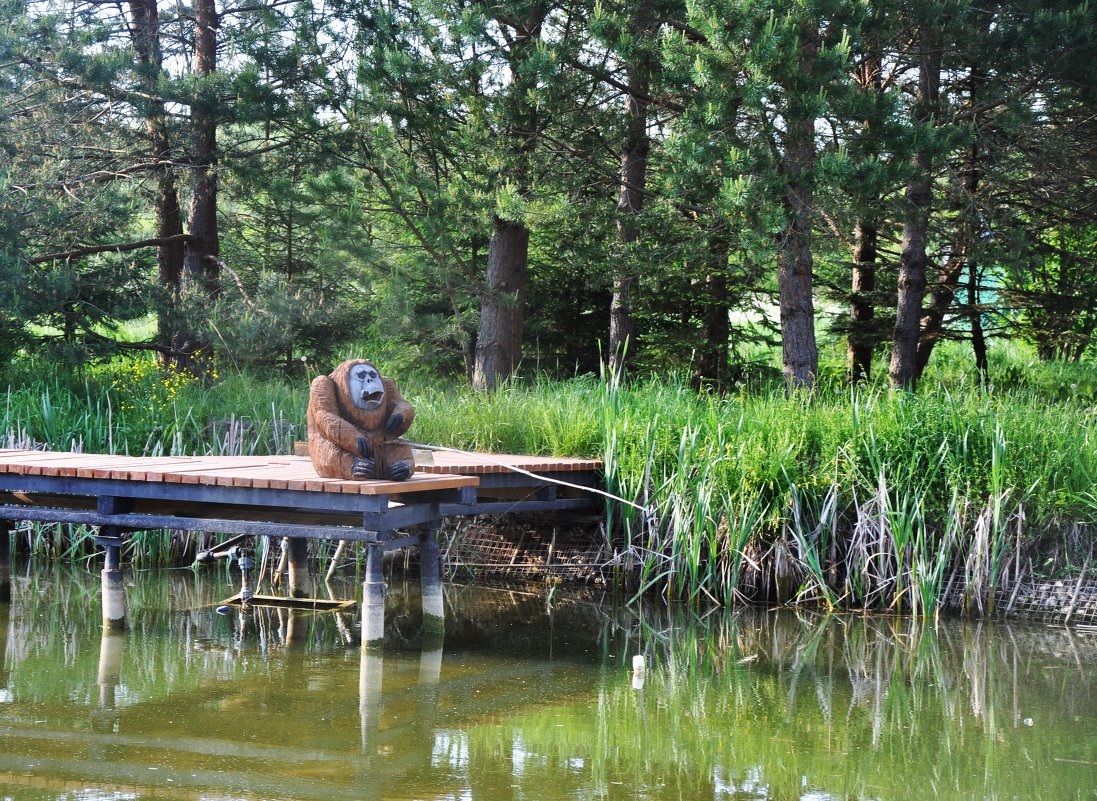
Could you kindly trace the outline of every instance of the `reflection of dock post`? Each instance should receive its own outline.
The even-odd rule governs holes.
[[[420,528],[420,545],[421,587],[424,635],[427,637],[440,636],[444,630],[444,604],[441,571],[441,557],[436,535],[439,527],[439,521],[431,521]],[[424,642],[424,648],[429,646]]]
[[[443,638],[439,635],[425,637],[420,659],[418,680],[421,685],[429,686],[438,685],[440,681],[443,652]]]
[[[97,682],[99,689],[99,707],[103,710],[112,710],[115,706],[115,691],[120,682],[122,656],[125,639],[123,635],[117,631],[104,627],[101,639],[101,645],[97,678]]]
[[[8,521],[0,521],[0,603],[7,603],[11,601],[10,578],[10,560],[11,556],[10,549],[12,524]],[[0,652],[0,660],[2,660],[2,652]]]
[[[0,614],[0,691],[7,689],[9,681],[7,669],[8,632],[10,625],[10,618],[11,614],[10,610],[5,609]],[[3,569],[7,569],[7,562],[3,561]]]
[[[92,712],[91,719],[92,730],[99,733],[115,733],[120,716],[116,706],[116,690],[120,683],[122,658],[125,638],[120,632],[104,626],[101,637],[97,681],[99,692],[98,707]],[[113,750],[101,742],[92,745],[92,756],[96,759],[111,760],[118,757],[109,752]]]
[[[429,770],[432,762],[433,749],[440,685],[443,652],[442,643],[443,638],[440,632],[436,634],[425,634],[419,665],[417,700],[413,725],[416,733],[414,748],[419,755],[424,769]]]
[[[126,608],[126,602],[120,563],[120,546],[116,544],[108,544],[106,548],[105,563],[101,574],[102,596],[103,626],[105,630],[114,631],[120,631],[125,628]]]
[[[382,708],[383,651],[368,647],[364,640],[361,647],[360,678],[360,701],[361,745],[362,753],[368,755],[375,754],[377,746],[377,736]]]
[[[362,648],[378,648],[383,645],[384,635],[384,607],[387,588],[385,583],[383,571],[383,546],[379,543],[369,543],[366,548],[366,575],[363,584],[362,627]]]
[[[289,582],[290,597],[301,598],[309,597],[309,592],[307,586],[308,581],[307,540],[299,537],[287,537],[284,541],[288,556]]]
[[[284,644],[289,651],[302,651],[306,643],[307,619],[299,610],[291,608],[287,612],[284,633]]]

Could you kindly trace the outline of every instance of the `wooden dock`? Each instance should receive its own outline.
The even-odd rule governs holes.
[[[498,454],[466,455],[439,452],[431,465],[418,466],[416,475],[404,482],[320,478],[306,456],[235,456],[139,457],[26,450],[0,450],[0,518],[108,525],[135,530],[165,528],[225,533],[258,533],[367,541],[384,540],[388,532],[442,517],[523,511],[547,511],[593,506],[594,496],[552,483],[555,478],[582,486],[597,486],[598,461]]]
[[[465,454],[438,452],[407,481],[329,479],[318,476],[306,456],[252,456],[134,457],[113,455],[0,449],[0,519],[97,526],[96,541],[105,549],[104,608],[107,615],[109,584],[115,596],[121,591],[120,548],[130,532],[169,529],[237,535],[358,541],[367,546],[366,607],[383,606],[384,584],[381,568],[383,551],[414,545],[422,549],[424,604],[431,614],[441,614],[440,575],[435,535],[443,517],[599,508],[599,497],[581,488],[599,486],[599,461],[504,454]]]

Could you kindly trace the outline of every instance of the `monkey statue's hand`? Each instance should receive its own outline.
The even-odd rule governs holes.
[[[395,434],[400,430],[404,423],[405,418],[400,412],[395,412],[387,420],[385,428],[387,434],[391,435]]]
[[[412,473],[412,466],[409,461],[403,460],[391,465],[388,470],[388,479],[395,481],[403,481],[409,478]]]
[[[357,478],[363,478],[368,479],[374,477],[375,463],[373,457],[373,448],[369,441],[366,437],[357,437],[357,443],[359,456],[354,459],[351,470],[353,476]]]

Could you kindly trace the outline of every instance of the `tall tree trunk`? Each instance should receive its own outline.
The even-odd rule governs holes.
[[[183,267],[182,289],[204,299],[215,298],[219,285],[219,239],[217,221],[217,204],[216,101],[210,87],[201,87],[193,98],[190,110],[192,189],[188,218],[188,231],[191,238],[186,251]],[[215,73],[216,61],[218,16],[215,7],[215,0],[195,0],[195,27],[194,72],[201,79],[207,79]],[[190,331],[177,333],[175,344],[177,350],[193,355],[209,350],[204,335]],[[194,367],[190,360],[179,366]]]
[[[291,161],[289,179],[289,193],[286,211],[284,215],[286,250],[284,266],[284,273],[287,287],[292,293],[294,279],[296,275],[296,257],[294,248],[296,235],[295,222],[296,196],[298,185],[298,173],[299,169],[298,154],[295,149],[291,155]],[[284,355],[286,373],[290,373],[295,367],[294,350],[294,343],[291,338],[286,347]]]
[[[989,365],[986,341],[982,321],[982,314],[979,295],[980,272],[973,260],[969,260],[968,267],[967,302],[969,308],[972,348],[981,381],[984,387],[989,384]]]
[[[216,260],[219,256],[219,240],[217,220],[217,200],[216,101],[209,87],[200,90],[191,107],[191,157],[193,173],[193,186],[187,226],[193,241],[188,249],[184,267],[185,280],[193,281],[209,296],[214,296],[218,288],[219,270]],[[217,52],[216,31],[219,23],[214,0],[195,0],[195,47],[194,68],[195,74],[206,80],[215,73]]]
[[[729,320],[729,297],[727,272],[728,254],[726,238],[715,234],[710,243],[707,271],[704,281],[704,304],[702,310],[702,329],[701,342],[696,354],[694,375],[695,383],[698,387],[706,386],[720,393],[727,390],[729,370],[728,364],[730,327]]]
[[[977,223],[972,217],[973,210],[965,206],[960,212],[953,254],[938,272],[937,279],[930,292],[930,300],[920,323],[920,335],[917,351],[916,376],[920,378],[928,364],[934,348],[944,332],[944,320],[952,306],[965,270],[975,270],[974,253]],[[981,173],[977,166],[977,144],[973,143],[968,149],[967,159],[961,178],[961,185],[964,195],[963,202],[969,206],[974,202]]]
[[[920,336],[917,354],[917,379],[921,376],[927,366],[934,347],[943,334],[945,318],[960,288],[960,282],[965,266],[970,270],[975,270],[974,255],[978,225],[975,209],[982,171],[980,165],[980,120],[975,111],[982,101],[983,89],[988,79],[985,71],[980,65],[970,68],[968,104],[973,113],[973,138],[966,149],[960,179],[961,196],[958,202],[957,231],[951,257],[940,270],[930,292],[930,301],[920,323]]]
[[[811,248],[811,208],[813,201],[813,171],[815,161],[814,118],[803,109],[799,98],[792,96],[789,100],[786,149],[784,157],[784,168],[787,186],[784,202],[786,222],[778,254],[778,273],[782,343],[782,362],[787,390],[812,386],[818,371],[818,353],[814,330],[813,281],[813,262]],[[819,33],[813,22],[803,21],[800,25],[799,73],[805,84],[810,82],[819,48]]]
[[[934,348],[944,332],[944,320],[952,306],[960,284],[966,262],[965,254],[969,247],[964,234],[959,234],[954,245],[957,251],[938,270],[936,281],[929,290],[929,301],[920,320],[915,369],[915,380],[920,379],[928,364]]]
[[[851,308],[851,326],[847,341],[847,365],[850,382],[869,381],[875,341],[872,325],[875,315],[871,295],[875,291],[878,229],[874,221],[859,219],[856,224],[853,257]]]
[[[180,236],[183,232],[182,217],[173,165],[173,156],[163,101],[149,99],[146,109],[146,132],[149,138],[155,167],[156,190],[153,206],[157,237],[162,240],[175,239],[157,247],[158,283],[165,293],[168,306],[158,312],[158,342],[163,345],[169,344],[175,332],[176,320],[171,308],[177,302],[186,246]],[[144,90],[150,98],[159,98],[159,81],[163,71],[157,0],[129,0],[131,38],[133,43]]]
[[[640,50],[630,59],[626,69],[629,90],[625,108],[625,134],[621,150],[621,186],[617,205],[619,238],[624,252],[614,267],[613,290],[610,311],[609,356],[611,373],[623,376],[636,347],[636,325],[634,310],[640,287],[640,268],[633,249],[639,238],[639,229],[632,217],[639,214],[643,208],[649,150],[649,141],[647,133],[651,59],[646,50],[651,30],[652,9],[649,0],[641,0],[628,24],[634,43],[639,43]]]
[[[913,389],[917,380],[917,353],[923,302],[925,294],[927,257],[926,245],[932,200],[932,174],[933,160],[932,145],[923,137],[913,159],[913,173],[906,190],[906,212],[902,232],[898,287],[898,297],[888,380],[893,388]],[[934,30],[927,25],[920,32],[921,43],[918,96],[914,116],[915,125],[922,127],[932,126],[937,109],[940,79],[941,53]]]
[[[495,216],[489,243],[486,292],[482,296],[473,375],[473,388],[489,392],[514,372],[520,362],[523,336],[525,299],[528,276],[528,253],[529,231],[524,222],[504,220]],[[538,0],[529,7],[527,16],[519,22],[507,15],[497,20],[501,26],[513,28],[515,35],[509,47],[511,78],[508,96],[508,115],[505,147],[509,148],[514,164],[510,177],[522,194],[528,194],[530,181],[530,164],[538,126],[537,109],[528,103],[528,94],[537,87],[537,74],[531,63],[549,7]]]
[[[491,390],[515,371],[521,358],[521,352],[525,297],[527,279],[529,231],[524,225],[505,221],[495,218],[493,222],[493,234],[489,244],[487,279],[489,291],[482,301],[473,380],[474,389]]]
[[[878,252],[878,222],[868,208],[876,209],[881,199],[877,196],[867,197],[862,191],[860,198],[862,209],[855,226],[850,306],[850,329],[847,339],[847,369],[849,380],[853,383],[869,380],[876,336],[873,327],[875,308],[872,294],[875,290]],[[863,93],[874,95],[882,93],[882,61],[877,48],[871,46],[855,75],[855,80]],[[873,139],[877,134],[867,119],[863,125],[863,136],[867,139],[866,155],[875,155],[878,150]]]

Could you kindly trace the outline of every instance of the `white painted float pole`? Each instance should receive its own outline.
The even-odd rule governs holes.
[[[645,679],[645,662],[642,654],[633,655],[632,662],[632,688],[638,690],[643,690]]]

